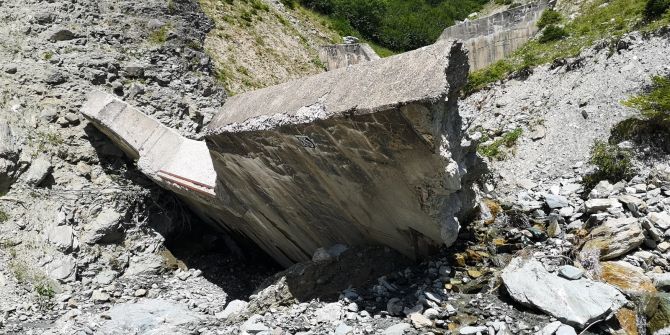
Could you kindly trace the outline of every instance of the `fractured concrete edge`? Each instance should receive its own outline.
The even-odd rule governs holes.
[[[437,68],[447,69],[451,54],[461,51],[462,42],[452,40],[441,40],[434,44],[412,51],[386,58],[363,63],[291,81],[278,85],[230,97],[208,126],[206,134],[264,130],[289,125],[309,123],[319,119],[327,119],[335,116],[368,114],[391,109],[415,102],[445,100],[450,85],[457,84],[448,82],[447,77],[443,71],[436,71]]]
[[[213,196],[216,176],[208,149],[205,142],[192,140],[182,136],[175,131],[163,125],[157,120],[145,114],[110,94],[98,91],[93,91],[88,95],[87,100],[81,109],[81,113],[101,131],[109,137],[129,156],[135,160],[141,171],[161,185],[170,189],[183,188]]]

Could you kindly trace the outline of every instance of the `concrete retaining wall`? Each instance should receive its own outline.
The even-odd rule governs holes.
[[[351,44],[342,44],[322,46],[319,51],[320,60],[325,64],[327,70],[330,71],[340,68],[346,67],[364,62],[375,60],[380,58],[372,48],[368,44],[360,43],[355,43]]]
[[[445,29],[439,39],[459,39],[464,41],[464,45],[469,51],[470,70],[474,71],[485,67],[508,56],[535,35],[538,30],[536,23],[545,9],[549,8],[554,5],[546,0],[542,0],[531,4],[523,5],[483,18],[458,24]]]

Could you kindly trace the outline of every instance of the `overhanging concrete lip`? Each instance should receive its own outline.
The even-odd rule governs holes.
[[[338,116],[368,114],[396,108],[400,106],[418,102],[432,103],[445,99],[450,87],[445,70],[449,64],[449,56],[455,48],[460,49],[461,43],[451,40],[441,40],[435,44],[402,54],[335,70],[271,87],[230,97],[208,127],[205,134],[210,135],[222,133],[266,130],[290,124],[301,124]]]

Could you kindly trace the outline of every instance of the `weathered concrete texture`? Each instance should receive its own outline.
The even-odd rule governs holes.
[[[372,48],[368,44],[362,43],[352,43],[350,44],[339,44],[322,46],[319,51],[319,58],[325,65],[327,70],[330,71],[340,68],[344,68],[353,65],[369,61],[380,59],[380,58]]]
[[[390,246],[406,255],[414,256],[425,253],[443,243],[450,244],[455,241],[459,228],[457,217],[464,215],[475,206],[471,180],[477,177],[479,164],[473,146],[461,142],[461,121],[457,108],[458,91],[464,84],[468,74],[467,56],[460,42],[440,41],[434,45],[392,57],[348,67],[230,98],[209,126],[206,138],[218,177],[216,193],[225,210],[212,217],[223,226],[251,238],[282,264],[308,260],[316,249],[340,243],[345,245],[380,244]]]
[[[113,140],[127,155],[136,160],[139,169],[160,185],[188,197],[203,197],[207,198],[213,196],[213,187],[215,183],[216,177],[208,150],[204,142],[191,140],[179,135],[176,131],[164,126],[158,121],[129,106],[125,103],[111,95],[97,91],[90,94],[86,103],[82,108],[82,113],[99,129]]]
[[[509,55],[534,36],[538,30],[536,23],[545,9],[549,8],[554,4],[546,0],[542,0],[529,4],[520,6],[476,20],[465,22],[446,28],[439,39],[459,39],[464,41],[464,45],[469,51],[469,58],[470,70],[474,71],[485,67]]]

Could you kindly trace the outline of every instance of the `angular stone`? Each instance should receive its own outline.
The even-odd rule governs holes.
[[[599,212],[606,211],[611,208],[617,208],[622,207],[621,203],[616,199],[611,198],[607,199],[594,199],[588,200],[584,203],[586,212],[589,213],[595,213]]]
[[[100,243],[103,244],[114,243],[120,241],[123,237],[123,233],[121,230],[123,215],[112,208],[105,208],[98,214],[92,222],[84,227],[85,232],[82,237],[82,242],[90,244]]]
[[[218,313],[215,314],[216,318],[221,319],[226,319],[232,315],[234,315],[239,314],[245,310],[248,305],[248,302],[240,300],[233,300],[226,306],[224,310]]]
[[[21,177],[28,185],[35,186],[40,184],[49,174],[52,168],[51,162],[45,157],[38,157],[31,163],[30,167],[26,173]]]
[[[466,326],[459,329],[459,334],[462,335],[475,335],[479,333],[483,334],[489,329],[485,326]]]
[[[74,232],[71,226],[63,225],[65,226],[58,226],[54,224],[49,226],[46,231],[46,237],[48,242],[56,246],[59,251],[66,252],[71,250],[75,241]]]
[[[640,211],[645,210],[647,207],[646,203],[641,199],[631,195],[623,195],[618,197],[618,200],[630,211],[637,216],[640,214]]]
[[[659,290],[666,291],[670,291],[670,273],[665,272],[667,273],[650,273],[649,275],[654,284],[655,287]]]
[[[547,205],[550,209],[561,208],[563,208],[569,206],[569,204],[568,199],[563,196],[559,195],[551,194],[547,194],[543,197],[545,197],[545,201]]]
[[[653,212],[655,213],[650,213],[647,218],[652,223],[657,227],[663,230],[666,230],[670,228],[670,215],[669,215],[665,212]]]
[[[652,292],[656,292],[656,289],[651,279],[644,274],[643,270],[629,263],[621,261],[617,261],[615,262],[602,262],[601,265],[600,278],[604,281],[618,288],[625,293],[630,294],[639,294]]]
[[[91,300],[95,303],[101,303],[108,302],[111,298],[111,296],[107,293],[101,290],[96,290],[92,292]]]
[[[98,318],[102,321],[101,327],[95,331],[101,334],[134,334],[141,330],[141,333],[148,334],[181,334],[185,331],[178,326],[198,321],[199,317],[185,306],[171,301],[159,299],[142,299],[135,303],[124,303],[114,305],[109,311],[105,312],[109,319]]]
[[[637,248],[644,242],[645,238],[644,233],[640,224],[636,218],[624,218],[618,219],[614,218],[610,218],[603,224],[593,229],[589,235],[585,244],[583,245],[582,250],[595,249],[600,251],[600,259],[607,260],[619,257]]]
[[[406,331],[410,329],[411,325],[408,323],[400,323],[389,327],[384,330],[382,334],[385,335],[404,335]]]
[[[503,271],[501,277],[504,285],[512,298],[523,305],[529,307],[536,308],[556,318],[560,321],[581,328],[604,315],[617,310],[626,302],[625,297],[615,288],[607,284],[592,281],[587,279],[569,280],[562,278],[548,272],[539,261],[532,259],[525,260],[517,256]]]

